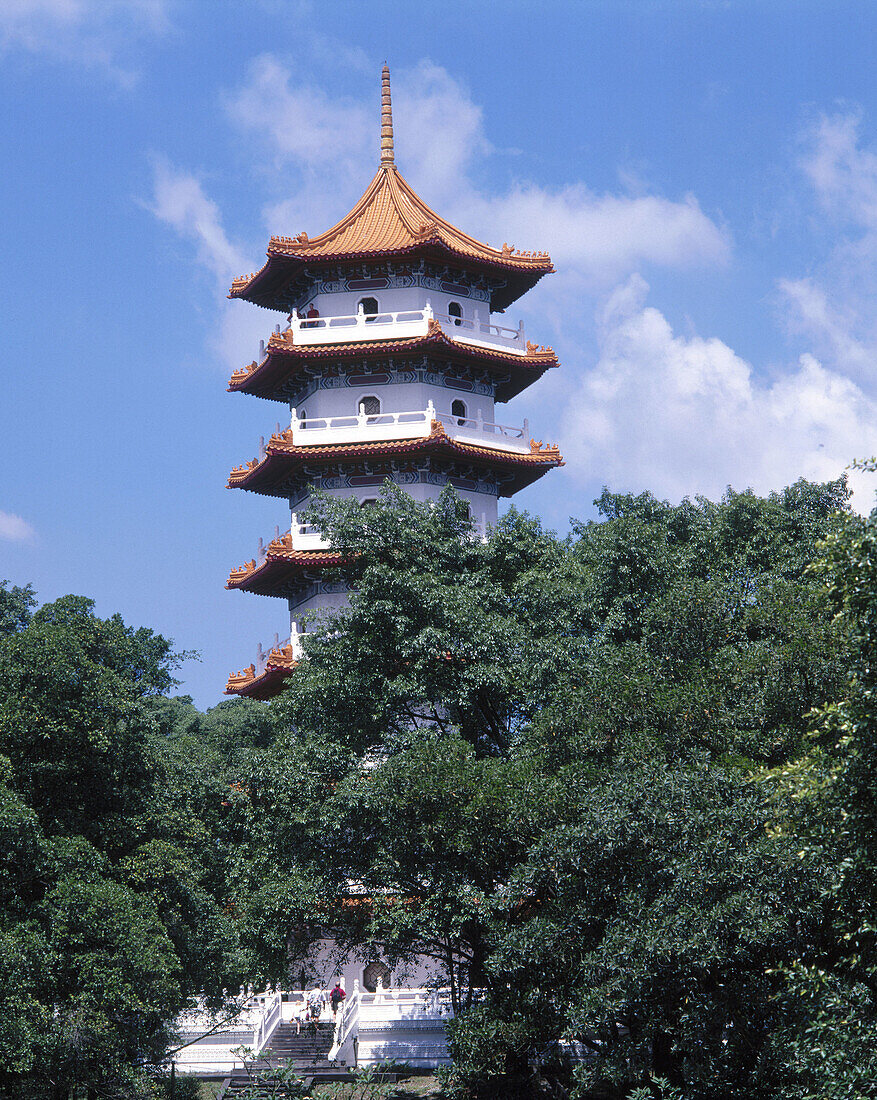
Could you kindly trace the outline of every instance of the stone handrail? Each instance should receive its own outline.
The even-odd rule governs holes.
[[[358,1032],[360,1013],[360,992],[358,979],[356,980],[351,994],[339,1007],[336,1019],[332,1046],[327,1057],[331,1061],[338,1061],[346,1045],[354,1039]]]
[[[263,1011],[254,1028],[253,1041],[253,1050],[255,1054],[259,1053],[268,1041],[281,1019],[282,1013],[282,993],[278,990],[263,1007]]]
[[[430,399],[426,409],[368,414],[361,404],[359,414],[340,416],[299,418],[296,408],[292,408],[290,425],[293,446],[326,445],[421,438],[430,435],[434,421],[440,423],[448,436],[456,440],[527,453],[530,449],[527,439],[529,428],[526,419],[521,426],[510,426],[483,420],[480,410],[474,419],[438,412]]]
[[[494,324],[490,320],[489,313],[483,320],[476,308],[471,317],[456,316],[445,313],[436,313],[428,301],[423,308],[388,311],[366,314],[361,307],[356,314],[323,316],[301,316],[293,309],[286,333],[286,339],[297,345],[312,345],[412,338],[426,336],[431,330],[431,322],[437,321],[442,325],[447,336],[459,342],[488,347],[498,346],[520,354],[528,354],[523,322],[516,328]],[[267,349],[262,341],[259,358],[261,362]]]

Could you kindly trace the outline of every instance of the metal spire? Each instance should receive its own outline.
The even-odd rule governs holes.
[[[388,65],[384,63],[382,75],[381,139],[381,166],[394,166],[394,149],[390,82],[390,78]]]

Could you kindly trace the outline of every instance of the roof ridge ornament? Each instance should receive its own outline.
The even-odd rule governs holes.
[[[382,72],[381,122],[381,167],[387,167],[394,166],[394,147],[391,98],[389,66],[385,62]]]

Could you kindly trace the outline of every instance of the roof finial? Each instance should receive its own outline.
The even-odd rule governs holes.
[[[390,82],[390,78],[388,65],[384,63],[382,75],[381,139],[381,166],[388,166],[394,165],[394,149]]]

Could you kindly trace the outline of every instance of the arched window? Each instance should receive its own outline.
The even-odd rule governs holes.
[[[305,408],[301,408],[297,410],[298,420],[303,427],[306,427],[307,413]]]
[[[451,413],[453,417],[457,418],[457,423],[462,426],[466,418],[467,414],[465,403],[459,399],[455,399],[451,405]]]
[[[365,315],[366,324],[374,321],[379,311],[379,306],[376,298],[369,296],[360,300],[358,304],[358,311],[360,308]]]
[[[360,399],[359,404],[359,413],[369,417],[379,415],[381,411],[381,403],[379,398],[370,394]]]
[[[448,310],[448,314],[453,320],[454,325],[459,326],[462,324],[463,311],[460,303],[453,301],[449,303]]]

